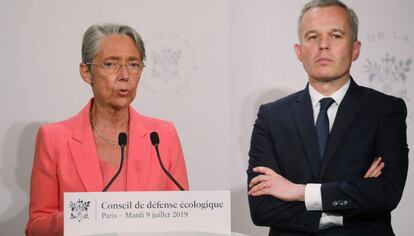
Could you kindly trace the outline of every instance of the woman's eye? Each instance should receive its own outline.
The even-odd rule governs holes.
[[[106,68],[111,68],[115,67],[115,63],[110,62],[107,62],[103,63],[103,66]]]
[[[129,67],[132,68],[136,69],[140,67],[139,63],[129,63]]]

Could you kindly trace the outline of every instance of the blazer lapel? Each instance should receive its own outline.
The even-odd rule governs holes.
[[[89,102],[87,106],[77,115],[74,129],[73,131],[72,140],[69,141],[69,145],[72,157],[79,174],[81,180],[87,192],[98,192],[102,191],[104,183],[102,177],[102,171],[100,167],[99,160],[96,150],[96,146],[94,140],[92,130],[89,119],[89,113],[91,102]]]
[[[307,162],[311,168],[312,173],[315,179],[318,177],[320,168],[320,162],[316,132],[314,124],[313,110],[309,93],[307,86],[298,96],[296,103],[293,107],[292,111],[296,126],[297,126],[301,139],[303,145],[305,150]]]
[[[326,155],[322,163],[321,172],[318,179],[322,180],[325,173],[329,165],[329,163],[334,157],[335,152],[346,134],[351,127],[353,121],[355,117],[358,113],[362,107],[361,96],[362,95],[358,85],[351,79],[351,83],[349,88],[338,109],[334,123],[332,129],[330,133],[328,142],[327,146]]]
[[[149,180],[149,176],[151,176],[152,171],[151,167],[154,165],[148,165],[147,163],[152,161],[150,155],[151,151],[155,152],[151,144],[147,129],[145,125],[145,120],[130,106],[130,123],[128,143],[128,158],[127,163],[128,167],[127,176],[127,191],[141,191],[145,189]]]

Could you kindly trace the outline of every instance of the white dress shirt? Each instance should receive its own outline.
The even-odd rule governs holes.
[[[323,211],[321,192],[321,183],[308,183],[305,187],[305,206],[308,211]],[[330,96],[328,96],[332,98],[336,101],[329,107],[327,112],[329,121],[329,131],[331,130],[340,104],[346,93],[350,85],[350,79],[348,82]],[[333,226],[343,226],[343,216],[338,214],[332,214],[323,212],[320,220],[319,227],[321,229],[327,228]],[[320,107],[319,101],[326,96],[322,95],[317,91],[309,84],[308,86],[313,110],[314,120],[315,125],[316,123],[317,117],[319,113]]]

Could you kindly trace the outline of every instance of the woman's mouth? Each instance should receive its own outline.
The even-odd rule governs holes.
[[[129,90],[127,89],[121,89],[117,90],[117,93],[121,96],[127,96],[129,94]]]

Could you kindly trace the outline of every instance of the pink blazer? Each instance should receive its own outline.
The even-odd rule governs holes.
[[[45,125],[40,128],[37,135],[31,181],[29,220],[26,226],[26,235],[63,235],[63,192],[101,192],[107,183],[103,183],[102,173],[89,118],[90,102],[76,116],[64,121]],[[127,191],[146,191],[179,190],[174,184],[164,173],[159,164],[154,148],[151,143],[149,134],[153,131],[158,132],[160,139],[159,149],[161,157],[165,166],[176,180],[186,189],[188,189],[188,179],[183,154],[178,136],[173,123],[143,116],[130,107],[130,125],[128,137],[128,158],[125,163],[127,170]]]

